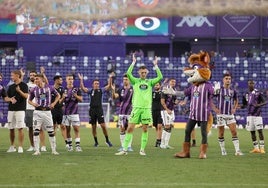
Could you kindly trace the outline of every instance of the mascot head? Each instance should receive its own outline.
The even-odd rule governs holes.
[[[192,54],[188,59],[189,64],[190,62],[190,66],[185,68],[183,73],[189,77],[187,80],[190,83],[197,85],[210,79],[211,75],[210,67],[209,65],[210,61],[210,57],[208,53],[203,51],[202,51],[197,54]]]

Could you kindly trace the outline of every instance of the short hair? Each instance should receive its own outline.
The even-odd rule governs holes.
[[[56,75],[56,77],[55,75],[53,79],[54,81],[59,79],[63,77],[59,75]]]
[[[147,69],[147,67],[143,65],[144,66],[140,66],[139,69],[139,70],[143,69]]]
[[[36,73],[35,77],[43,78],[44,80],[44,75],[41,73],[37,74]]]
[[[28,73],[33,73],[37,74],[38,73],[34,70],[32,70]]]
[[[224,75],[223,73],[223,78],[227,77],[231,77],[232,79],[232,75],[229,73],[225,73]]]
[[[73,77],[73,80],[75,78],[73,74],[67,74],[66,77]]]
[[[154,85],[159,84],[160,84],[161,87],[162,83],[161,81],[158,82]]]
[[[100,82],[98,78],[95,78],[92,83],[97,82],[95,81]]]
[[[20,79],[22,76],[21,71],[19,70],[13,70],[12,73],[20,76],[19,77]]]
[[[173,77],[171,77],[170,79],[169,77],[169,81],[174,80],[176,81],[177,80]]]
[[[123,78],[128,78],[127,74],[125,74],[124,73]]]

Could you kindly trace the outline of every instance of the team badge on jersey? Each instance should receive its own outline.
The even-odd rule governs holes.
[[[42,93],[41,95],[40,93],[40,99],[42,100],[46,100],[46,93]]]
[[[224,98],[225,101],[228,102],[231,100],[231,96],[227,95],[225,95]]]
[[[121,95],[123,98],[125,91],[123,88],[121,91]]]
[[[193,93],[193,97],[198,98],[200,94],[198,91],[196,91]]]
[[[144,90],[148,89],[148,85],[144,84],[142,84],[138,87],[142,90]]]

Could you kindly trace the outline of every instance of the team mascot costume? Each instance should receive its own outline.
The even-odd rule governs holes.
[[[211,105],[214,92],[213,85],[208,81],[211,76],[211,72],[209,62],[210,64],[210,57],[208,53],[202,51],[197,54],[193,54],[189,57],[188,61],[191,66],[184,69],[184,73],[189,77],[187,81],[192,84],[191,86],[184,91],[185,96],[190,98],[190,112],[188,121],[185,130],[185,137],[183,145],[182,151],[175,154],[175,157],[180,158],[190,158],[190,147],[191,133],[194,128],[196,124],[201,127],[202,142],[201,142],[199,158],[201,159],[205,159],[208,145],[207,144],[207,134],[211,127],[213,120],[211,112]]]

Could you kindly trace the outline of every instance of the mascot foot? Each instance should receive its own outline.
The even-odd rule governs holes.
[[[183,145],[183,150],[182,151],[175,154],[174,157],[179,158],[190,158],[190,142],[184,142]]]
[[[206,159],[207,158],[206,155],[208,145],[206,144],[201,144],[200,148],[200,152],[199,159]]]

